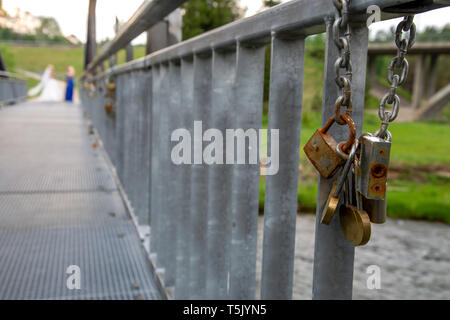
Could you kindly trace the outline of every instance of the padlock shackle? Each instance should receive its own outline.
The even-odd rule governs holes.
[[[356,126],[353,120],[350,115],[345,114],[341,114],[340,117],[341,120],[345,121],[345,122],[349,128],[350,132],[349,137],[345,144],[342,145],[341,149],[345,154],[350,149],[355,142],[356,136]]]
[[[356,126],[353,120],[349,115],[345,114],[341,114],[339,117],[349,128],[350,132],[348,140],[341,146],[341,151],[342,151],[347,154],[349,152],[347,152],[351,147],[354,143],[356,138]],[[324,124],[323,128],[319,129],[321,133],[327,133],[327,132],[330,128],[336,121],[334,116],[333,116]]]

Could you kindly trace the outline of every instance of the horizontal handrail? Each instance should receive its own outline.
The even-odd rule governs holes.
[[[112,55],[122,49],[134,39],[157,23],[161,21],[169,14],[187,0],[154,0],[152,1],[145,1],[130,19],[118,32],[116,36],[112,41],[105,45],[101,51],[87,67],[87,72],[91,72],[102,63],[108,59]]]
[[[427,54],[450,54],[450,42],[416,42],[412,48],[407,51],[409,55],[429,53]],[[397,48],[391,43],[376,43],[369,45],[369,54],[388,55],[397,53]]]
[[[284,33],[288,36],[296,36],[305,37],[309,35],[325,32],[324,20],[334,18],[335,9],[330,0],[298,0],[285,3],[266,10],[253,16],[236,21],[198,36],[166,48],[153,53],[145,57],[111,68],[91,79],[96,79],[133,70],[148,68],[153,65],[190,56],[196,53],[208,52],[212,50],[235,46],[237,42],[253,45],[258,44],[268,44],[272,33]],[[362,14],[366,17],[366,10],[371,5],[378,5],[381,10],[415,2],[413,0],[353,0],[349,7],[349,13],[354,17]],[[394,18],[403,15],[399,13],[394,13],[382,12],[381,19],[385,20]],[[446,6],[446,5],[432,2],[428,10]]]
[[[24,81],[25,83],[26,79],[22,76],[14,73],[12,73],[5,71],[0,71],[0,79],[11,78],[11,79],[15,79],[20,81]]]

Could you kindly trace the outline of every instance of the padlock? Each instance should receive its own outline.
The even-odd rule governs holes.
[[[111,113],[113,110],[113,106],[111,102],[110,102],[106,103],[106,104],[104,108],[107,114],[108,112],[108,114]]]
[[[348,175],[353,164],[357,149],[358,149],[358,140],[355,141],[349,154],[344,167],[338,181],[334,183],[326,203],[324,207],[322,212],[321,223],[328,225],[331,221],[338,207],[339,201],[343,186],[348,182]],[[342,153],[340,150],[342,143],[341,143],[336,146],[338,153]]]
[[[110,92],[114,92],[116,89],[115,83],[110,81],[108,82],[107,82],[106,86],[108,91]]]
[[[371,226],[369,217],[367,213],[363,210],[358,210],[356,206],[350,205],[343,205],[340,209],[340,220],[341,228],[344,234],[345,238],[355,246],[361,246],[367,244],[370,239],[371,233]]]
[[[368,213],[371,223],[382,224],[386,222],[387,208],[387,198],[386,196],[384,200],[363,199],[363,206],[364,210]]]
[[[334,182],[328,198],[323,209],[320,223],[328,225],[331,221],[337,209],[339,203],[340,197],[339,199],[340,194],[337,196],[335,196],[335,192],[337,187],[337,182]]]
[[[344,158],[340,157],[336,150],[337,146],[337,142],[332,136],[326,133],[335,122],[335,117],[333,116],[328,120],[323,128],[317,130],[304,147],[304,151],[311,162],[323,177],[330,178],[344,162]],[[351,117],[345,114],[341,114],[340,117],[348,126],[350,130],[348,141],[342,146],[342,151],[346,152],[353,144],[356,136],[356,127]]]
[[[357,167],[355,168],[356,184],[356,190],[360,192],[364,198],[375,200],[384,200],[386,195],[387,179],[392,136],[387,130],[387,140],[370,134],[363,134],[360,139],[360,153]]]
[[[367,244],[370,239],[371,233],[371,228],[370,217],[363,207],[363,201],[364,199],[360,193],[355,190],[355,178],[353,174],[350,179],[351,183],[351,188],[346,185],[346,192],[352,195],[347,195],[345,203],[340,208],[339,215],[341,228],[344,234],[345,238],[355,246],[361,246]]]

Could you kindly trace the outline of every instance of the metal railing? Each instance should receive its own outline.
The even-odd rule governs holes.
[[[27,83],[23,78],[18,75],[13,74],[8,72],[0,71],[0,106],[8,105],[13,104],[26,99],[27,97]]]
[[[279,129],[279,174],[266,177],[261,293],[262,299],[288,299],[292,297],[300,138],[301,130],[305,37],[326,31],[326,39],[322,124],[332,116],[337,95],[334,63],[338,54],[332,35],[334,8],[331,0],[304,0],[289,2],[175,45],[142,58],[83,79],[82,101],[101,137],[141,224],[151,224],[151,252],[157,267],[164,270],[164,286],[173,287],[176,299],[255,299],[255,289],[260,171],[259,165],[215,165],[197,164],[176,166],[171,160],[171,133],[177,128],[186,128],[194,137],[194,121],[202,121],[203,129],[215,128],[224,132],[227,128],[261,129],[262,121],[265,45],[272,44],[268,129]],[[343,236],[338,222],[335,218],[329,227],[316,223],[313,286],[313,299],[351,299],[352,293],[354,248]],[[368,37],[366,10],[369,5],[377,4],[383,10],[382,19],[394,18],[405,12],[427,11],[443,5],[428,1],[427,7],[410,0],[352,0],[349,10],[352,23],[351,53],[353,64],[353,118],[361,135],[365,89]],[[322,209],[334,180],[320,178],[317,209]],[[346,128],[334,125],[329,133],[339,141],[346,140]]]

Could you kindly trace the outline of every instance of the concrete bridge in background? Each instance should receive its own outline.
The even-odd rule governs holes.
[[[412,101],[410,102],[403,98],[402,101],[402,108],[407,107],[402,112],[406,117],[399,116],[406,120],[417,120],[423,118],[431,118],[439,115],[441,110],[450,102],[450,84],[447,84],[438,91],[436,90],[437,76],[439,66],[438,62],[440,55],[450,55],[450,42],[425,42],[423,43],[415,43],[413,47],[408,51],[408,55],[412,55],[416,56],[414,72],[414,79],[412,97]],[[380,86],[376,81],[376,57],[386,55],[390,56],[395,55],[397,51],[396,47],[390,44],[370,44],[368,48],[368,57],[369,79],[372,89],[371,93],[378,97],[385,93],[381,93]]]

